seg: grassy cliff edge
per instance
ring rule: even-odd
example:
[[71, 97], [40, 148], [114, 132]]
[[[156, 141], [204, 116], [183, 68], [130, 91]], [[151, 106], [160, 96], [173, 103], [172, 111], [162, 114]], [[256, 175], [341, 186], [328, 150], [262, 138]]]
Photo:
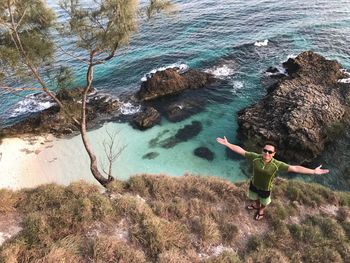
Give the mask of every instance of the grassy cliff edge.
[[116, 181], [111, 184], [106, 192], [97, 186], [81, 182], [74, 183], [66, 187], [51, 184], [32, 189], [25, 189], [20, 191], [0, 190], [0, 226], [13, 227], [18, 226], [18, 233], [5, 241], [0, 248], [0, 262], [159, 262], [164, 263], [207, 262], [350, 262], [350, 193], [332, 191], [320, 185], [303, 183], [298, 181], [277, 179], [273, 192], [273, 201], [266, 211], [266, 217], [258, 222], [253, 219], [254, 212], [245, 210], [247, 182], [233, 184], [218, 178], [188, 175], [181, 177], [173, 177], [162, 175], [142, 175], [132, 177], [126, 182]]

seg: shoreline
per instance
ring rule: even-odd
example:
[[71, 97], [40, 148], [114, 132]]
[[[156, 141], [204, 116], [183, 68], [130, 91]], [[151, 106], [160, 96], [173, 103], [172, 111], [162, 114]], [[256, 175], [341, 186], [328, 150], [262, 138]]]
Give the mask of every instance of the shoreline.
[[32, 188], [43, 184], [54, 183], [65, 185], [67, 185], [74, 181], [77, 181], [82, 179], [91, 182], [88, 177], [81, 176], [87, 169], [80, 167], [79, 170], [84, 172], [77, 174], [71, 173], [67, 176], [65, 171], [63, 171], [60, 166], [64, 163], [64, 156], [61, 156], [60, 149], [65, 146], [70, 139], [59, 139], [50, 134], [37, 136], [33, 135], [27, 135], [23, 138], [4, 138], [0, 146], [0, 152], [1, 158], [0, 163], [1, 175], [0, 188], [16, 190], [23, 188]]
[[[100, 128], [88, 132], [91, 143], [98, 160], [99, 168], [103, 165], [104, 154], [103, 141], [106, 137], [106, 131], [118, 131], [117, 141], [120, 145], [127, 144], [125, 149], [113, 165], [113, 176], [120, 180], [125, 180], [134, 175], [151, 174], [159, 175], [164, 174], [172, 176], [181, 176], [188, 173], [213, 176], [234, 182], [246, 179], [239, 160], [228, 160], [224, 149], [217, 145], [215, 140], [207, 140], [213, 137], [213, 130], [217, 128], [206, 123], [207, 115], [201, 116], [197, 115], [196, 120], [200, 119], [207, 128], [190, 141], [180, 142], [170, 148], [163, 148], [161, 144], [172, 139], [178, 130], [191, 123], [192, 118], [176, 124], [163, 121], [161, 130], [156, 128], [145, 131], [134, 130], [129, 124], [108, 122]], [[80, 136], [65, 138], [57, 138], [52, 135], [36, 136], [24, 138], [5, 138], [0, 146], [0, 152], [4, 153], [0, 163], [1, 175], [0, 188], [19, 189], [49, 183], [57, 183], [63, 185], [68, 185], [73, 182], [81, 180], [97, 184], [89, 169], [89, 158], [83, 147]], [[212, 162], [194, 155], [194, 149], [204, 144], [213, 151], [215, 156]]]

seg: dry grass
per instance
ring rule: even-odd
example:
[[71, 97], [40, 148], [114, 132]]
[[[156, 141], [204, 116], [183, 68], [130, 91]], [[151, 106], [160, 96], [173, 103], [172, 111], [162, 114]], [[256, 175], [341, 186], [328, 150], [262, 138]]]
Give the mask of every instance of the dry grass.
[[23, 197], [23, 195], [19, 192], [15, 192], [10, 190], [4, 189], [0, 189], [0, 213], [2, 213], [2, 214], [16, 211], [16, 208]]
[[[273, 202], [266, 210], [266, 217], [260, 222], [253, 220], [254, 212], [245, 210], [247, 182], [234, 184], [212, 177], [189, 176], [177, 177], [143, 175], [133, 177], [125, 182], [116, 181], [109, 185], [106, 194], [98, 187], [81, 182], [65, 187], [52, 184], [18, 192], [0, 190], [0, 208], [2, 213], [19, 213], [22, 218], [22, 231], [16, 236], [4, 243], [0, 250], [0, 262], [153, 262], [168, 263], [205, 262], [210, 263], [227, 262], [350, 262], [350, 194], [333, 192], [322, 186], [294, 181], [277, 180], [273, 193]], [[127, 237], [118, 237], [116, 234], [120, 225]], [[223, 246], [230, 249], [217, 253], [215, 249]]]

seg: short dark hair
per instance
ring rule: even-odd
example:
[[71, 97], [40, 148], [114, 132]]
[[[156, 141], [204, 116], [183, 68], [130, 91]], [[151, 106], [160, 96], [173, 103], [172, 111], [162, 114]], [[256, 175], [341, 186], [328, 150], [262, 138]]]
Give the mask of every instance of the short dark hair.
[[267, 145], [273, 146], [276, 153], [277, 150], [277, 146], [276, 143], [275, 143], [271, 141], [267, 141], [264, 143], [264, 147]]

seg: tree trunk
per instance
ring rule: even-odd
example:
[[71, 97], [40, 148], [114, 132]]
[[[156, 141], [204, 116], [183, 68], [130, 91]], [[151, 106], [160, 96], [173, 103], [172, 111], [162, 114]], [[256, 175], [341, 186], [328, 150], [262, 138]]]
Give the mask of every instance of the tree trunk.
[[84, 91], [83, 98], [82, 98], [81, 127], [81, 135], [83, 143], [87, 153], [88, 153], [90, 160], [90, 168], [91, 172], [96, 180], [103, 186], [105, 187], [108, 183], [112, 181], [114, 178], [110, 176], [109, 177], [108, 179], [103, 176], [99, 170], [97, 164], [97, 159], [93, 151], [87, 135], [86, 124], [86, 103], [88, 94], [90, 89], [92, 85], [93, 73], [93, 65], [90, 64], [88, 68], [87, 75], [87, 85]]

